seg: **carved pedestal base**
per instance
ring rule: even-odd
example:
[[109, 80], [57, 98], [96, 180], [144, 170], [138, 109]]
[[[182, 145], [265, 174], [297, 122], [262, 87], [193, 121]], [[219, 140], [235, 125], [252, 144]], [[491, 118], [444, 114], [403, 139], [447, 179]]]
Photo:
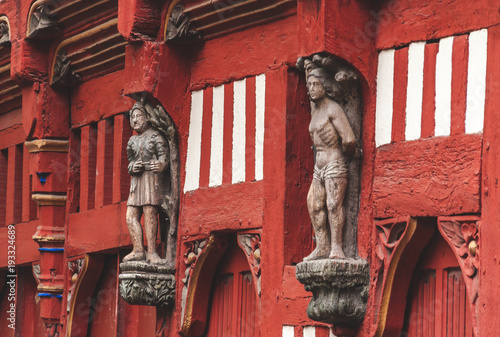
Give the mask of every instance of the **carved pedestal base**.
[[175, 302], [175, 269], [157, 265], [153, 265], [143, 262], [127, 262], [119, 264], [121, 272], [119, 276], [120, 284], [120, 293], [122, 297], [127, 303], [135, 305], [147, 305], [163, 307], [172, 307]]
[[308, 317], [314, 320], [335, 325], [335, 326], [356, 327], [362, 322], [366, 308], [368, 294], [369, 278], [369, 267], [366, 261], [349, 259], [349, 260], [324, 259], [320, 260], [310, 261], [299, 263], [296, 267], [296, 278], [304, 285], [306, 290], [313, 293], [313, 297], [308, 307], [307, 311]]

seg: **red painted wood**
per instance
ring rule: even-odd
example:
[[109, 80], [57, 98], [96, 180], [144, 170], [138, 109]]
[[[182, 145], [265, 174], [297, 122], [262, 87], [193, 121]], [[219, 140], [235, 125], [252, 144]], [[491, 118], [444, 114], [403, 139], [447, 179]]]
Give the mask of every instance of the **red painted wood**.
[[45, 325], [40, 316], [40, 305], [36, 302], [37, 284], [32, 274], [31, 265], [18, 268], [17, 289], [17, 295], [18, 301], [16, 301], [16, 336], [45, 336]]
[[452, 65], [451, 112], [451, 133], [452, 135], [465, 133], [465, 116], [466, 106], [468, 63], [468, 35], [454, 37], [453, 44]]
[[3, 149], [5, 150], [0, 150], [0, 227], [6, 226], [6, 208], [7, 198], [6, 200], [7, 194], [7, 183], [8, 161], [8, 149]]
[[81, 128], [81, 143], [80, 152], [81, 156], [80, 163], [81, 161], [80, 172], [80, 211], [85, 211], [94, 208], [95, 197], [96, 159], [97, 131], [95, 125], [87, 125]]
[[[35, 220], [29, 222], [16, 224], [15, 228], [16, 232], [16, 247], [23, 247], [16, 249], [16, 263], [21, 264], [30, 263], [40, 259], [38, 249], [38, 245], [32, 238], [33, 234], [36, 232], [37, 228], [41, 224], [39, 220]], [[8, 227], [0, 226], [0, 242], [7, 248]], [[7, 254], [0, 254], [0, 268], [4, 268], [8, 266]]]
[[[457, 35], [500, 23], [500, 14], [497, 10], [497, 3], [493, 0], [482, 0], [471, 2], [467, 0], [448, 0], [430, 3], [425, 0], [414, 0], [412, 1], [391, 1], [384, 3], [381, 9], [373, 13], [375, 20], [380, 19], [379, 32], [377, 39], [377, 49], [385, 49], [400, 45], [404, 45], [414, 41], [422, 41]], [[419, 15], [415, 16], [416, 11]]]
[[406, 118], [406, 102], [408, 78], [408, 48], [407, 47], [395, 51], [394, 62], [394, 77], [393, 106], [392, 136], [392, 142], [396, 142], [405, 140]]
[[250, 77], [246, 79], [246, 145], [246, 151], [245, 155], [246, 161], [246, 169], [245, 171], [246, 177], [245, 181], [255, 181], [255, 155], [256, 113], [256, 90], [256, 81], [255, 77]]
[[10, 146], [24, 142], [25, 138], [25, 135], [22, 126], [18, 124], [15, 125], [0, 132], [0, 149], [4, 149]]
[[80, 199], [80, 185], [81, 173], [80, 175], [82, 157], [81, 156], [81, 129], [75, 129], [70, 132], [69, 143], [68, 176], [67, 210], [67, 214], [73, 213], [79, 211]]
[[259, 337], [259, 309], [257, 296], [247, 260], [240, 248], [234, 241], [221, 261], [214, 279], [214, 293], [210, 311], [210, 317], [206, 337]]
[[[203, 91], [203, 107], [202, 128], [201, 149], [200, 168], [210, 168], [211, 145], [211, 141], [213, 108], [213, 88], [211, 87]], [[209, 181], [210, 169], [200, 169], [200, 176], [199, 187], [208, 187]]]
[[425, 45], [424, 58], [424, 66], [422, 111], [421, 134], [422, 139], [434, 136], [435, 126], [435, 100], [436, 90], [435, 86], [436, 80], [436, 57], [439, 47], [439, 43], [429, 43]]
[[260, 182], [244, 183], [233, 185], [227, 185], [215, 188], [210, 188], [200, 189], [186, 194], [184, 198], [183, 215], [180, 219], [179, 234], [184, 235], [199, 233], [208, 233], [213, 230], [232, 229], [244, 229], [257, 228], [262, 226], [263, 219], [262, 218], [264, 205], [262, 200], [263, 196], [263, 184], [260, 180]]
[[112, 202], [115, 203], [126, 200], [128, 198], [130, 182], [130, 177], [128, 173], [128, 162], [126, 148], [129, 139], [132, 134], [132, 130], [128, 119], [122, 114], [114, 116], [114, 128], [113, 151], [113, 185]]
[[374, 208], [374, 217], [383, 218], [400, 214], [409, 214], [413, 216], [436, 216], [442, 214], [453, 214], [476, 213], [480, 210], [479, 200], [480, 196], [479, 185], [481, 161], [481, 135], [460, 135], [462, 136], [441, 137], [428, 140], [421, 140], [390, 145], [377, 150], [375, 165], [375, 176], [373, 184]]
[[6, 192], [7, 196], [6, 205], [6, 224], [9, 225], [21, 222], [22, 216], [21, 217], [22, 209], [22, 183], [23, 163], [22, 144], [9, 147], [8, 152], [8, 162], [7, 181]]
[[97, 131], [96, 158], [96, 176], [95, 199], [95, 207], [98, 208], [112, 203], [113, 181], [113, 154], [114, 126], [113, 121], [109, 119], [105, 119], [98, 122]]
[[115, 255], [106, 259], [102, 275], [96, 286], [96, 291], [93, 300], [96, 302], [93, 310], [93, 320], [91, 320], [88, 329], [87, 336], [91, 337], [112, 336], [116, 336], [116, 317], [117, 313], [116, 308], [116, 302], [118, 294], [117, 279], [117, 265], [118, 261]]
[[31, 192], [33, 188], [33, 180], [37, 177], [33, 177], [30, 165], [30, 157], [31, 157], [27, 148], [23, 146], [23, 171], [22, 194], [22, 221], [24, 222], [36, 219], [37, 215], [37, 206], [35, 201], [31, 197]]
[[500, 97], [498, 93], [500, 89], [500, 59], [496, 56], [500, 55], [500, 26], [488, 28], [488, 56], [487, 63], [485, 115], [483, 149], [482, 178], [481, 188], [482, 194], [482, 208], [481, 213], [483, 226], [481, 226], [481, 268], [488, 272], [480, 274], [479, 289], [487, 289], [487, 296], [479, 296], [477, 306], [477, 312], [470, 313], [478, 317], [479, 336], [485, 336], [497, 334], [500, 329], [500, 321], [495, 316], [495, 310], [500, 307], [500, 290], [497, 286], [500, 278], [500, 271], [498, 267], [499, 256], [497, 243], [500, 239], [498, 211], [498, 203], [500, 199], [499, 188], [497, 181], [500, 177], [500, 149], [499, 145], [500, 139], [500, 120], [498, 116], [498, 106], [500, 106]]
[[232, 142], [233, 124], [233, 119], [234, 97], [233, 82], [224, 85], [224, 119], [223, 142], [223, 174], [222, 176], [223, 180], [223, 184], [231, 184], [232, 180], [232, 154], [233, 146]]

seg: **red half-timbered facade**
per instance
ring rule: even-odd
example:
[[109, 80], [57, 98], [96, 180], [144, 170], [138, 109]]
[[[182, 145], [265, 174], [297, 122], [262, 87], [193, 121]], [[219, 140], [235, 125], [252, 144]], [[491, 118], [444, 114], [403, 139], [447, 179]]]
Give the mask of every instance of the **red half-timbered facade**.
[[[476, 337], [500, 335], [500, 324], [496, 312], [500, 304], [499, 229], [500, 123], [496, 111], [500, 105], [500, 3], [490, 0], [425, 1], [421, 0], [219, 0], [0, 0], [0, 336], [169, 337], [329, 337], [333, 336], [382, 337]], [[315, 246], [306, 200], [313, 174], [314, 154], [308, 129], [310, 110], [304, 75], [296, 67], [297, 58], [319, 53], [339, 58], [357, 72], [362, 102], [362, 154], [356, 252], [369, 264], [370, 282], [365, 315], [361, 325], [348, 329], [314, 321], [305, 313], [312, 296], [296, 278], [296, 266]], [[127, 304], [120, 294], [120, 261], [133, 249], [125, 220], [130, 184], [126, 146], [133, 132], [127, 115], [139, 94], [148, 96], [163, 106], [175, 124], [180, 160], [180, 200], [175, 267], [175, 304], [170, 308]], [[165, 249], [158, 238], [158, 250]]]

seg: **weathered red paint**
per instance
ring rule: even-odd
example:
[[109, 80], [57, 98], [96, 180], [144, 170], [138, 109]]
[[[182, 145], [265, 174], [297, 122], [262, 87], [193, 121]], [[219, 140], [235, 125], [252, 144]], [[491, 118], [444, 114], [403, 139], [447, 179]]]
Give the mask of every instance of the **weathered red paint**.
[[453, 43], [452, 68], [452, 90], [451, 94], [453, 98], [451, 102], [451, 135], [461, 134], [465, 133], [465, 115], [466, 107], [467, 85], [467, 70], [469, 50], [468, 49], [468, 35], [454, 37]]
[[402, 143], [391, 144], [378, 149], [375, 161], [375, 178], [373, 183], [374, 203], [374, 216], [379, 219], [400, 214], [410, 214], [414, 216], [437, 216], [441, 214], [453, 214], [476, 213], [480, 211], [480, 193], [481, 153], [482, 135], [461, 135], [460, 136], [440, 137], [427, 140], [420, 140]]
[[391, 138], [392, 142], [397, 142], [405, 140], [406, 120], [405, 121], [406, 113], [406, 102], [408, 78], [408, 48], [403, 48], [395, 51], [394, 60], [394, 80], [393, 105], [392, 136]]

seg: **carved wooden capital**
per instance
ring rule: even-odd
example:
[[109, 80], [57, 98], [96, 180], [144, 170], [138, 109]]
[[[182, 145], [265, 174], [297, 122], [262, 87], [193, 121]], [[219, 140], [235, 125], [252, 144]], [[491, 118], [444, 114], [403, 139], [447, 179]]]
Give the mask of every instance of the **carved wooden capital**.
[[36, 140], [24, 142], [26, 147], [30, 153], [47, 152], [68, 152], [69, 144], [69, 140], [63, 140], [41, 139]]

